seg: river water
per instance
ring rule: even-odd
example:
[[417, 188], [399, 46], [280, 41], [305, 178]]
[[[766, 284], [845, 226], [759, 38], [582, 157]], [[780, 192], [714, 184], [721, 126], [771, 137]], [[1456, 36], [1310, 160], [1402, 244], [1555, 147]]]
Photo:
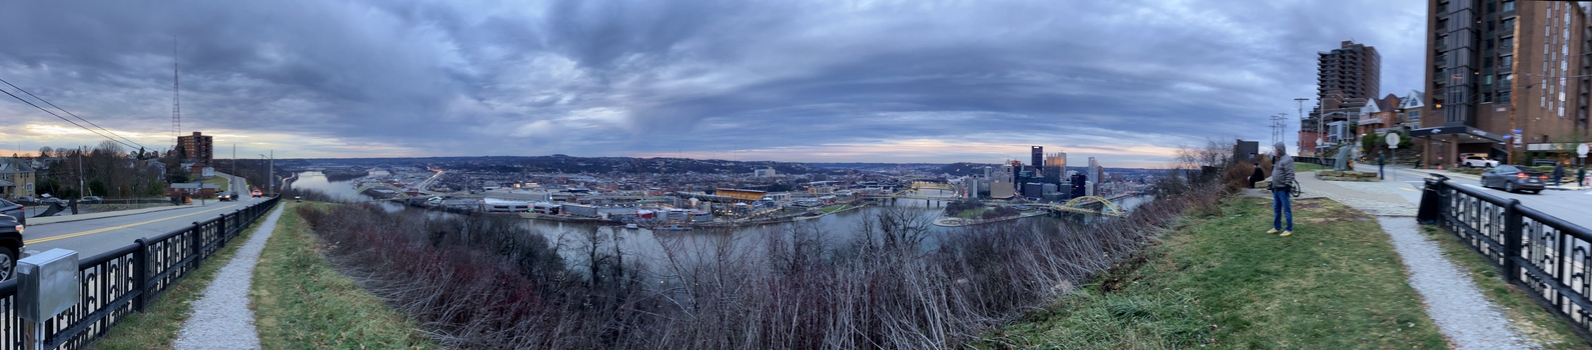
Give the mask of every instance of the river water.
[[[793, 228], [816, 229], [825, 243], [832, 246], [848, 243], [857, 238], [861, 221], [889, 208], [884, 206], [871, 206], [858, 209], [836, 213], [809, 220], [730, 229], [716, 229], [685, 231], [654, 231], [646, 229], [626, 229], [621, 226], [526, 219], [524, 225], [548, 238], [572, 266], [583, 263], [586, 259], [580, 252], [591, 246], [592, 236], [602, 237], [599, 244], [606, 251], [612, 251], [612, 244], [617, 243], [626, 260], [640, 262], [647, 268], [664, 268], [672, 254], [678, 259], [682, 253], [689, 255], [722, 247], [727, 244], [751, 252], [764, 245], [765, 237], [787, 231]], [[291, 184], [295, 188], [316, 190], [344, 200], [358, 202], [371, 201], [370, 197], [354, 192], [354, 181], [328, 181], [321, 172], [299, 172], [298, 179]], [[944, 202], [901, 199], [893, 205], [909, 208], [929, 222], [943, 210]], [[924, 249], [933, 249], [946, 234], [961, 229], [931, 226]], [[1127, 211], [1147, 202], [1149, 197], [1130, 197], [1116, 203]], [[390, 202], [378, 201], [389, 212], [422, 210]], [[1046, 216], [1016, 219], [1021, 222], [1069, 220]], [[442, 217], [457, 215], [426, 210], [427, 215]], [[373, 176], [385, 175], [385, 171], [371, 171]]]

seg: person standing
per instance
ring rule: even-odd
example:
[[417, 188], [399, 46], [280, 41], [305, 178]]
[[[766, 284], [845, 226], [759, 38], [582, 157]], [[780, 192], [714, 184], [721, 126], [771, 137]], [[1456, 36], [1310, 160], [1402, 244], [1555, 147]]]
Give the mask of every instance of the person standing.
[[[1273, 228], [1266, 233], [1274, 234], [1281, 232], [1279, 236], [1284, 237], [1290, 236], [1293, 227], [1291, 209], [1290, 197], [1295, 179], [1294, 163], [1291, 157], [1286, 154], [1286, 147], [1284, 143], [1280, 142], [1274, 144], [1274, 163], [1272, 173], [1272, 181], [1269, 187], [1273, 194], [1274, 200], [1273, 206], [1274, 212], [1274, 221]], [[1286, 227], [1283, 226], [1283, 219], [1286, 219]]]
[[1556, 161], [1553, 173], [1554, 186], [1558, 188], [1561, 184], [1561, 180], [1565, 174], [1562, 161]]
[[1254, 169], [1252, 173], [1247, 180], [1249, 185], [1248, 188], [1255, 188], [1255, 184], [1261, 181], [1265, 178], [1264, 171], [1262, 167], [1259, 162], [1254, 164]]
[[1379, 153], [1377, 158], [1379, 179], [1385, 179], [1384, 171], [1386, 159], [1385, 158], [1385, 153]]

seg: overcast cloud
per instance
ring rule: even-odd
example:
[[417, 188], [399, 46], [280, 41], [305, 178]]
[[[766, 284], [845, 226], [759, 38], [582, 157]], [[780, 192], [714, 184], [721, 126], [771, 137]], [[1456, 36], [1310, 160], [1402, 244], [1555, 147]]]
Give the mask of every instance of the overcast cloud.
[[[274, 149], [279, 157], [350, 157], [484, 155], [675, 156], [748, 160], [902, 162], [989, 162], [1026, 158], [1029, 144], [1069, 152], [1073, 160], [1098, 156], [1108, 165], [1154, 166], [1166, 163], [1175, 147], [1214, 138], [1268, 139], [1267, 116], [1297, 112], [1296, 97], [1314, 97], [1316, 51], [1332, 50], [1347, 39], [1377, 47], [1383, 57], [1382, 94], [1400, 94], [1419, 87], [1425, 3], [1402, 1], [837, 1], [591, 0], [504, 2], [446, 1], [275, 1], [219, 1], [5, 2], [0, 8], [0, 77], [98, 124], [157, 150], [171, 147], [172, 62], [182, 65], [182, 131], [215, 134], [219, 157], [235, 142], [243, 158]], [[103, 139], [2, 95], [0, 99], [0, 150], [92, 145]]]

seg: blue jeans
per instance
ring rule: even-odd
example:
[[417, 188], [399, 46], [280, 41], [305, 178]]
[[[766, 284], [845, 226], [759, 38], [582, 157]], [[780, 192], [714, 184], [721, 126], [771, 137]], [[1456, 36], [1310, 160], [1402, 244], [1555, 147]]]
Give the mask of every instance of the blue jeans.
[[[1274, 223], [1273, 228], [1278, 230], [1291, 231], [1293, 226], [1292, 222], [1292, 218], [1290, 198], [1290, 190], [1273, 190], [1274, 203], [1273, 207], [1274, 213]], [[1283, 218], [1286, 217], [1287, 223], [1286, 229], [1283, 228], [1282, 223]]]

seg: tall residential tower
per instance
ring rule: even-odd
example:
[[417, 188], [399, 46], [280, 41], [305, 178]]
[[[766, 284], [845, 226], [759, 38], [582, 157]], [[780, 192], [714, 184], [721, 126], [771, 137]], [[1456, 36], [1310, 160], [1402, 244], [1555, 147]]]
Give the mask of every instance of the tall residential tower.
[[1519, 164], [1526, 151], [1549, 151], [1535, 157], [1550, 156], [1579, 134], [1584, 141], [1587, 130], [1587, 74], [1592, 73], [1586, 50], [1587, 13], [1577, 2], [1498, 0], [1429, 0], [1425, 86], [1427, 102], [1422, 108], [1421, 128], [1410, 133], [1424, 150], [1423, 161], [1428, 166], [1440, 165], [1453, 166], [1462, 155], [1480, 154]]

